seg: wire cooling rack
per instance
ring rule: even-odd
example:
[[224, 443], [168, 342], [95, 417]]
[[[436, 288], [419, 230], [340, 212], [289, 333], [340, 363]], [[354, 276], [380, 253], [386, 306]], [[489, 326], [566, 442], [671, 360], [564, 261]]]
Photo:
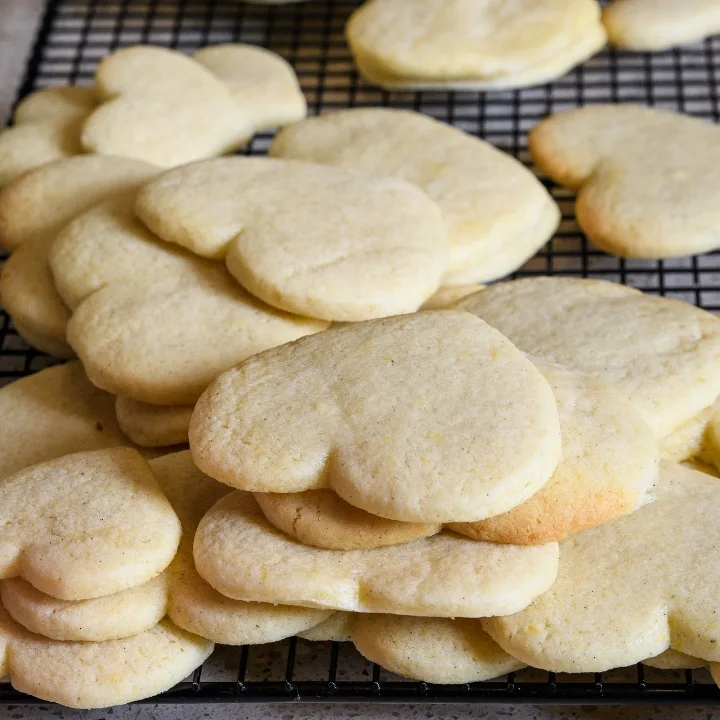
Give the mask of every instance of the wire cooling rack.
[[[164, 45], [190, 52], [206, 44], [241, 41], [269, 47], [287, 58], [298, 72], [311, 112], [355, 106], [387, 105], [418, 110], [484, 138], [527, 162], [526, 132], [548, 114], [580, 105], [601, 102], [635, 102], [679, 110], [717, 121], [720, 117], [720, 38], [657, 54], [631, 54], [607, 50], [553, 84], [518, 91], [487, 93], [452, 92], [388, 93], [367, 85], [357, 78], [343, 38], [343, 28], [356, 0], [320, 0], [288, 5], [247, 5], [234, 0], [164, 2], [50, 0], [19, 96], [36, 88], [68, 83], [89, 84], [98, 61], [114, 48], [137, 43]], [[350, 644], [316, 643], [295, 639], [253, 648], [221, 648], [191, 678], [149, 703], [316, 701], [634, 704], [673, 704], [720, 705], [720, 692], [705, 671], [661, 671], [640, 667], [593, 675], [560, 675], [527, 669], [495, 681], [458, 686], [436, 686], [401, 679], [362, 659]], [[597, 277], [625, 283], [649, 292], [679, 298], [713, 311], [720, 309], [720, 253], [667, 261], [620, 260], [591, 247], [575, 223], [572, 194], [559, 188], [550, 187], [564, 214], [557, 236], [515, 275], [553, 274]], [[42, 368], [53, 360], [26, 347], [2, 312], [0, 328], [0, 384]], [[0, 704], [18, 704], [39, 702], [0, 684]], [[272, 137], [260, 134], [246, 152], [262, 155]]]

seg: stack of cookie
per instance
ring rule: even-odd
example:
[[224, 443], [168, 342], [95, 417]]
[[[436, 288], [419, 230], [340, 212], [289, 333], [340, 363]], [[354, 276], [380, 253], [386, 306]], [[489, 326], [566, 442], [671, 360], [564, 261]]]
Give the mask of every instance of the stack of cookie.
[[0, 402], [22, 412], [2, 432], [3, 442], [24, 445], [7, 457], [0, 486], [0, 519], [3, 668], [18, 689], [76, 707], [114, 704], [151, 695], [173, 685], [207, 657], [216, 643], [242, 645], [270, 642], [296, 634], [311, 639], [351, 640], [363, 655], [393, 671], [429, 682], [462, 683], [495, 677], [528, 664], [556, 671], [597, 671], [641, 661], [670, 668], [714, 664], [719, 633], [711, 600], [720, 582], [720, 567], [714, 561], [716, 480], [673, 462], [697, 456], [715, 462], [719, 421], [712, 404], [720, 394], [720, 320], [693, 307], [601, 281], [538, 278], [495, 285], [461, 300], [457, 310], [414, 313], [344, 325], [254, 355], [212, 381], [191, 413], [190, 449], [145, 461], [135, 449], [125, 448], [111, 414], [112, 398], [89, 384], [77, 362], [50, 369], [0, 391]]

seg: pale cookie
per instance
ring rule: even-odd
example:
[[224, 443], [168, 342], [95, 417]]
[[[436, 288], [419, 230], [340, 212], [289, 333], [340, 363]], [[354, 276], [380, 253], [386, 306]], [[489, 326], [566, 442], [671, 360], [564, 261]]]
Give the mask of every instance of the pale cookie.
[[547, 191], [534, 175], [515, 159], [485, 142], [451, 126], [416, 112], [383, 108], [361, 108], [344, 110], [313, 118], [289, 127], [279, 133], [269, 151], [271, 155], [330, 164], [363, 171], [378, 176], [395, 176], [421, 187], [440, 208], [446, 225], [450, 250], [450, 263], [442, 282], [451, 286], [492, 280], [514, 271], [547, 242], [557, 228], [560, 218], [559, 209]]
[[720, 33], [720, 4], [715, 0], [683, 0], [682, 4], [674, 0], [616, 0], [604, 10], [602, 18], [611, 43], [622, 48], [641, 51], [646, 50], [655, 51], [686, 43], [695, 42], [714, 34]]
[[14, 115], [14, 126], [0, 131], [0, 187], [24, 172], [53, 161], [78, 154], [82, 152], [80, 137], [83, 122], [97, 104], [91, 88], [73, 87], [56, 87], [36, 91], [27, 96], [18, 106]]
[[659, 669], [666, 670], [697, 669], [709, 665], [704, 661], [690, 656], [672, 649], [669, 649], [659, 655], [642, 661], [646, 665]]
[[238, 491], [224, 497], [204, 516], [195, 535], [194, 555], [197, 572], [223, 595], [237, 599], [352, 611], [445, 617], [480, 617], [517, 612], [550, 587], [557, 573], [558, 547], [556, 543], [535, 547], [510, 546], [473, 541], [451, 533], [444, 533], [402, 545], [369, 550], [337, 551], [307, 547], [289, 538], [268, 523], [251, 495]]
[[50, 249], [49, 264], [57, 291], [69, 308], [73, 309], [94, 292], [109, 284], [130, 278], [135, 282], [145, 276], [148, 286], [158, 279], [173, 278], [197, 265], [197, 259], [189, 253], [159, 240], [135, 217], [133, 209], [136, 193], [130, 192], [110, 198], [72, 219], [57, 236]]
[[82, 134], [82, 143], [87, 151], [105, 155], [117, 155], [144, 160], [162, 167], [171, 167], [234, 151], [243, 146], [253, 134], [252, 121], [225, 85], [200, 63], [179, 52], [162, 47], [134, 46], [115, 51], [101, 62], [95, 74], [95, 87], [99, 96], [105, 100], [86, 120]]
[[418, 618], [377, 614], [353, 615], [350, 623], [352, 643], [363, 656], [387, 670], [401, 676], [430, 683], [459, 684], [488, 680], [524, 668], [524, 663], [510, 656], [491, 639], [476, 620], [426, 617]]
[[560, 431], [554, 394], [540, 372], [498, 332], [465, 312], [433, 311], [357, 324], [332, 330], [249, 359], [213, 382], [198, 402], [190, 426], [190, 446], [199, 468], [224, 483], [247, 491], [284, 493], [331, 487], [348, 503], [381, 517], [409, 522], [428, 523], [477, 520], [505, 512], [534, 494], [549, 480], [560, 458]]
[[660, 441], [660, 449], [662, 458], [680, 462], [697, 457], [706, 450], [706, 433], [711, 432], [714, 417], [717, 413], [716, 404], [702, 411], [672, 432]]
[[539, 277], [497, 284], [460, 302], [458, 308], [474, 313], [504, 334], [522, 350], [538, 358], [577, 370], [612, 386], [633, 402], [658, 439], [664, 438], [710, 406], [720, 394], [720, 320], [709, 313], [680, 301], [646, 295], [627, 286], [596, 280], [554, 277]]
[[405, 523], [382, 518], [354, 507], [343, 500], [331, 490], [320, 489], [296, 493], [255, 493], [255, 498], [265, 517], [272, 525], [304, 544], [327, 549], [344, 550], [367, 549], [401, 544], [436, 534], [443, 528], [440, 524]]
[[188, 432], [194, 405], [169, 406], [165, 405], [153, 405], [141, 402], [125, 396], [118, 396], [115, 405], [115, 409], [118, 425], [127, 436], [136, 444], [142, 447], [164, 447], [188, 442]]
[[232, 600], [220, 594], [201, 579], [195, 570], [192, 555], [193, 539], [198, 522], [215, 501], [228, 492], [228, 488], [202, 474], [194, 466], [189, 452], [183, 451], [150, 461], [153, 472], [181, 521], [183, 535], [177, 554], [165, 573], [147, 583], [107, 596], [81, 601], [61, 601], [39, 592], [23, 579], [1, 581], [0, 586], [3, 603], [13, 618], [29, 630], [54, 639], [68, 641], [102, 641], [131, 636], [152, 628], [167, 614], [174, 624], [190, 632], [223, 644], [242, 645], [258, 644], [276, 641], [317, 625], [328, 617], [329, 611]]
[[475, 539], [496, 542], [524, 544], [537, 544], [561, 540], [572, 534], [594, 527], [636, 510], [651, 499], [649, 494], [658, 478], [659, 455], [657, 442], [651, 430], [631, 403], [610, 387], [591, 378], [539, 361], [537, 365], [553, 389], [557, 404], [562, 435], [563, 458], [548, 483], [524, 503], [506, 513], [475, 523], [451, 524], [449, 528]]
[[70, 600], [99, 597], [147, 582], [161, 572], [174, 557], [180, 538], [180, 524], [170, 504], [161, 491], [149, 467], [137, 451], [126, 447], [71, 454], [32, 466], [2, 479], [0, 486], [0, 574], [2, 578], [22, 577], [40, 590], [55, 597]]
[[128, 442], [119, 428], [113, 409], [113, 398], [90, 383], [78, 361], [42, 370], [32, 375], [18, 379], [0, 390], [0, 477], [34, 464], [51, 460], [70, 453], [119, 446]]
[[483, 289], [484, 285], [474, 284], [469, 285], [449, 286], [440, 287], [421, 307], [420, 310], [428, 310], [453, 309], [456, 303], [468, 296]]
[[81, 156], [57, 161], [31, 171], [13, 181], [0, 192], [0, 247], [13, 252], [22, 243], [56, 234], [72, 219], [98, 203], [117, 194], [134, 190], [157, 174], [157, 169], [146, 163], [125, 158], [86, 156]]
[[355, 57], [358, 72], [371, 84], [377, 85], [391, 91], [424, 91], [424, 90], [473, 92], [482, 91], [500, 91], [541, 85], [558, 79], [594, 55], [606, 45], [607, 37], [603, 27], [599, 23], [584, 31], [581, 37], [574, 39], [561, 51], [513, 74], [479, 79], [450, 80], [422, 79], [397, 75], [388, 72], [386, 68], [379, 66], [370, 59], [358, 53]]
[[[534, 545], [561, 540], [569, 535], [598, 525], [635, 510], [650, 499], [648, 493], [658, 478], [658, 445], [651, 431], [632, 404], [610, 388], [577, 373], [544, 363], [537, 365], [553, 389], [557, 403], [562, 435], [563, 457], [548, 483], [530, 498], [510, 511], [479, 522], [448, 524], [450, 529], [477, 540], [524, 545]], [[327, 489], [299, 493], [254, 495], [266, 518], [276, 527], [307, 545], [332, 549], [370, 548], [401, 543], [440, 532], [441, 525], [419, 525], [387, 521], [353, 507]]]
[[500, 86], [557, 56], [565, 56], [565, 65], [558, 75], [588, 57], [583, 41], [586, 35], [604, 35], [600, 23], [600, 7], [595, 0], [544, 0], [537, 2], [522, 0], [500, 4], [491, 0], [468, 2], [464, 0], [369, 0], [351, 16], [346, 29], [347, 43], [361, 68], [376, 68], [378, 74], [420, 83], [425, 87], [445, 87], [446, 83], [496, 83]]
[[317, 642], [347, 642], [351, 640], [350, 633], [350, 623], [354, 615], [353, 613], [339, 611], [331, 613], [331, 616], [321, 623], [307, 630], [297, 633], [297, 636], [306, 640]]
[[438, 287], [447, 263], [446, 235], [439, 209], [425, 194], [405, 181], [393, 178], [377, 178], [351, 170], [296, 161], [239, 157], [202, 162], [167, 172], [140, 191], [135, 210], [142, 221], [160, 237], [208, 258], [225, 258], [230, 272], [247, 290], [270, 305], [286, 311], [327, 320], [354, 321], [415, 311]]
[[28, 630], [46, 638], [68, 642], [97, 642], [131, 637], [151, 629], [166, 616], [168, 574], [164, 572], [150, 581], [113, 594], [85, 600], [60, 600], [38, 590], [21, 578], [16, 578], [0, 581], [0, 595], [4, 607], [13, 620]]
[[606, 251], [625, 257], [656, 258], [683, 256], [706, 252], [720, 246], [717, 230], [720, 212], [715, 200], [720, 189], [720, 178], [716, 172], [720, 159], [720, 127], [701, 119], [664, 110], [633, 105], [591, 105], [555, 115], [540, 123], [530, 134], [529, 145], [531, 154], [541, 170], [557, 182], [577, 190], [576, 211], [578, 222], [591, 241]]
[[703, 474], [665, 461], [653, 501], [632, 514], [572, 537], [562, 543], [560, 569], [555, 585], [526, 609], [508, 617], [484, 619], [485, 630], [508, 652], [531, 666], [558, 672], [599, 672], [636, 663], [657, 655], [670, 648], [711, 662], [720, 659], [720, 620], [716, 605], [720, 576], [720, 559], [717, 554], [717, 518], [720, 506], [717, 482]]
[[44, 352], [62, 358], [72, 358], [74, 353], [66, 341], [66, 329], [71, 313], [59, 295], [54, 285], [48, 262], [49, 249], [54, 241], [54, 236], [47, 236], [23, 244], [6, 260], [0, 275], [0, 299], [3, 307], [13, 321], [19, 335], [29, 344]]
[[291, 315], [275, 310], [252, 297], [237, 284], [222, 266], [197, 259], [192, 268], [174, 277], [155, 279], [150, 285], [141, 272], [139, 278], [127, 277], [121, 282], [115, 282], [94, 293], [77, 307], [68, 325], [68, 341], [80, 358], [91, 381], [107, 391], [152, 404], [184, 405], [193, 404], [214, 378], [248, 357], [267, 349], [325, 329], [328, 323]]
[[11, 620], [4, 608], [0, 607], [0, 675], [7, 676], [15, 689], [39, 698], [75, 708], [109, 707], [150, 697], [169, 689], [189, 675], [209, 657], [214, 647], [212, 642], [183, 631], [166, 621], [132, 638], [99, 643], [67, 642], [54, 641], [28, 632]]
[[292, 66], [278, 54], [260, 47], [238, 43], [202, 48], [194, 54], [194, 58], [206, 67], [227, 86], [236, 100], [250, 118], [256, 130], [270, 129], [298, 121], [306, 116], [307, 104]]

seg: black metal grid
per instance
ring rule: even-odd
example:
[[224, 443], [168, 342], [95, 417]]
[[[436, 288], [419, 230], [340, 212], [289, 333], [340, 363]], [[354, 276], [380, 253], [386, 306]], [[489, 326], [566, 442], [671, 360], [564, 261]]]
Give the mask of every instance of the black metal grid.
[[[190, 52], [205, 45], [238, 40], [266, 46], [285, 56], [297, 70], [312, 112], [352, 106], [386, 105], [416, 109], [476, 134], [527, 162], [526, 131], [548, 114], [575, 106], [600, 102], [636, 102], [679, 110], [717, 121], [720, 117], [720, 37], [700, 44], [655, 54], [632, 54], [607, 50], [553, 84], [523, 90], [489, 93], [451, 92], [388, 93], [364, 84], [357, 76], [343, 38], [344, 24], [358, 0], [323, 0], [280, 6], [247, 5], [235, 0], [161, 2], [157, 1], [50, 0], [19, 96], [41, 87], [68, 83], [89, 84], [99, 59], [116, 47], [139, 43], [164, 45]], [[403, 680], [363, 660], [349, 645], [321, 644], [293, 639], [267, 647], [222, 649], [187, 681], [148, 703], [313, 701], [484, 703], [673, 704], [720, 705], [720, 692], [705, 671], [663, 672], [641, 667], [608, 673], [570, 676], [526, 670], [496, 681], [457, 686], [437, 686]], [[599, 277], [629, 284], [647, 291], [683, 299], [713, 311], [720, 310], [720, 253], [667, 261], [620, 260], [593, 248], [580, 232], [574, 218], [572, 193], [551, 187], [564, 215], [558, 235], [516, 275], [553, 274]], [[54, 361], [24, 345], [3, 311], [0, 321], [0, 384], [42, 368]], [[0, 704], [19, 704], [39, 702], [0, 684]], [[257, 136], [246, 152], [262, 155], [269, 143], [271, 135]]]

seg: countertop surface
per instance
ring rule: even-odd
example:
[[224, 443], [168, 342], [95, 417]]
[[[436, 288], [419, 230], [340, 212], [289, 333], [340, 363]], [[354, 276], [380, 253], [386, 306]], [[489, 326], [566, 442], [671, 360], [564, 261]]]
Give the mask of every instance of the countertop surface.
[[[578, 718], [591, 718], [595, 720], [676, 720], [681, 717], [696, 720], [709, 720], [720, 715], [709, 708], [648, 708], [525, 706], [490, 706], [446, 705], [418, 706], [306, 705], [283, 704], [279, 705], [203, 705], [181, 706], [142, 705], [95, 711], [73, 711], [54, 706], [43, 707], [13, 706], [0, 708], [0, 717], [15, 720], [46, 718], [74, 718], [132, 720], [210, 718], [221, 720], [232, 718], [275, 720], [302, 720], [306, 718], [343, 720], [371, 718], [375, 720], [424, 720], [432, 718], [476, 718], [480, 720], [574, 720]], [[44, 6], [43, 0], [0, 0], [0, 118], [7, 119], [23, 75], [25, 65]]]

